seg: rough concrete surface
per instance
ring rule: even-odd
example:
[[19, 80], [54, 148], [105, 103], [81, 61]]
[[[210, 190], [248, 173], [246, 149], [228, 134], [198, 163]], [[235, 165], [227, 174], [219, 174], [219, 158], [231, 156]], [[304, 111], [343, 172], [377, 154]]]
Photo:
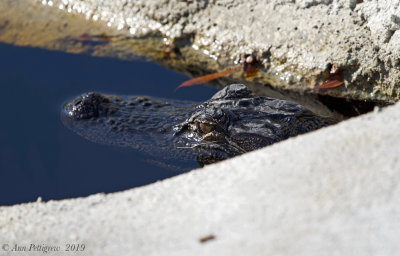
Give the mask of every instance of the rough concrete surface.
[[31, 0], [47, 6], [58, 8], [64, 11], [81, 15], [88, 19], [104, 22], [108, 26], [137, 37], [159, 34], [165, 36], [167, 41], [184, 41], [197, 50], [225, 65], [232, 65], [233, 61], [238, 61], [244, 53], [253, 53], [259, 57], [265, 69], [265, 74], [272, 85], [289, 90], [306, 91], [327, 79], [329, 65], [334, 64], [344, 72], [345, 87], [324, 92], [333, 96], [392, 101], [400, 98], [399, 82], [400, 78], [400, 11], [398, 1], [352, 0], [225, 0], [164, 1], [154, 0], [149, 1], [133, 0], [112, 1], [104, 0]]
[[[190, 44], [180, 43], [172, 43], [175, 45], [180, 44], [179, 48], [174, 47], [175, 51], [169, 58], [168, 51], [172, 45], [161, 36], [135, 37], [128, 32], [114, 27], [108, 27], [106, 23], [92, 20], [86, 20], [86, 16], [70, 14], [55, 7], [53, 2], [49, 7], [50, 2], [40, 3], [29, 0], [2, 0], [0, 4], [0, 42], [27, 47], [39, 47], [51, 50], [57, 50], [72, 53], [88, 54], [98, 57], [111, 57], [130, 61], [138, 58], [138, 55], [174, 70], [188, 75], [197, 76], [212, 73], [219, 70], [223, 66], [216, 63], [214, 59], [209, 57], [198, 50], [194, 50]], [[251, 81], [244, 82], [257, 96], [266, 96], [293, 101], [304, 106], [319, 115], [339, 120], [343, 119], [343, 113], [320, 100], [318, 95], [312, 94], [300, 95], [295, 91], [285, 91], [277, 90], [271, 86], [264, 86], [259, 76]], [[232, 83], [239, 83], [244, 79], [242, 69], [217, 80], [213, 81], [213, 86], [220, 88]], [[266, 72], [256, 72], [260, 75]]]
[[[272, 146], [147, 186], [107, 195], [99, 194], [84, 198], [58, 201], [38, 202], [0, 208], [0, 248], [10, 250], [17, 245], [29, 248], [31, 244], [46, 246], [60, 246], [60, 250], [64, 250], [66, 244], [85, 244], [85, 251], [74, 255], [306, 255], [397, 255], [400, 250], [399, 238], [400, 232], [400, 154], [399, 149], [400, 103], [351, 120], [276, 144]], [[28, 255], [25, 253], [5, 252], [0, 250], [0, 255]], [[200, 239], [211, 235], [215, 238], [201, 244]], [[54, 252], [50, 255], [71, 255], [64, 252]]]

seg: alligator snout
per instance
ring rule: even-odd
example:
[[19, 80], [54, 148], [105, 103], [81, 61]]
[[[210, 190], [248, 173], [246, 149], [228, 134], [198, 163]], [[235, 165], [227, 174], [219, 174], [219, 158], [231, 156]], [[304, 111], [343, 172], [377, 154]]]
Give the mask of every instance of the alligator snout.
[[73, 99], [65, 104], [63, 108], [63, 111], [66, 116], [72, 119], [77, 120], [95, 118], [99, 116], [99, 104], [102, 103], [106, 100], [101, 94], [93, 92], [89, 92], [81, 95]]

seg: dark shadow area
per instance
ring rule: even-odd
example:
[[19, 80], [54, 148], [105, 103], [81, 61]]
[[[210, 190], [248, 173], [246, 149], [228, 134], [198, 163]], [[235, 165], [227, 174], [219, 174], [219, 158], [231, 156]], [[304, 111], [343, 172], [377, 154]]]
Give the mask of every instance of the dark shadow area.
[[379, 102], [366, 101], [347, 99], [341, 98], [337, 98], [327, 95], [318, 95], [318, 100], [320, 101], [331, 110], [341, 114], [347, 118], [353, 117], [373, 111], [376, 106], [381, 107], [387, 106], [387, 103]]

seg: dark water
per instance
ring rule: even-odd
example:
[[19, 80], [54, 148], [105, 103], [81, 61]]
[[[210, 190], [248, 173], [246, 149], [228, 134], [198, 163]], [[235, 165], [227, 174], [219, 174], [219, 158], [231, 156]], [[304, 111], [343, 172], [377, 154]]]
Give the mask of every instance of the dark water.
[[87, 195], [99, 192], [113, 192], [148, 184], [180, 173], [149, 163], [149, 157], [128, 148], [120, 148], [93, 143], [75, 134], [63, 126], [60, 120], [60, 109], [65, 101], [84, 92], [95, 91], [107, 93], [145, 95], [168, 98], [203, 101], [211, 97], [217, 90], [201, 86], [180, 89], [176, 93], [174, 90], [186, 77], [168, 70], [153, 63], [141, 61], [130, 62], [79, 55], [74, 55], [29, 48], [23, 48], [0, 44], [0, 75], [1, 97], [0, 106], [1, 110], [0, 141], [0, 206], [37, 200], [39, 196], [44, 200], [68, 198]]

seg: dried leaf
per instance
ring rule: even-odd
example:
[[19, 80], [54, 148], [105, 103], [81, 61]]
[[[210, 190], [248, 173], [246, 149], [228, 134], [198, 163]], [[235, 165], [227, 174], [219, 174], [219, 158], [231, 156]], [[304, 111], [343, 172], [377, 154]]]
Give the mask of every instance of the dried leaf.
[[335, 80], [329, 80], [323, 83], [318, 86], [314, 87], [313, 90], [320, 89], [324, 89], [335, 88], [340, 86], [344, 83], [343, 81]]
[[241, 66], [240, 64], [239, 64], [235, 66], [219, 72], [203, 76], [192, 79], [184, 82], [178, 86], [175, 90], [176, 90], [182, 87], [195, 85], [199, 84], [203, 84], [205, 83], [213, 80], [226, 75], [232, 72]]

